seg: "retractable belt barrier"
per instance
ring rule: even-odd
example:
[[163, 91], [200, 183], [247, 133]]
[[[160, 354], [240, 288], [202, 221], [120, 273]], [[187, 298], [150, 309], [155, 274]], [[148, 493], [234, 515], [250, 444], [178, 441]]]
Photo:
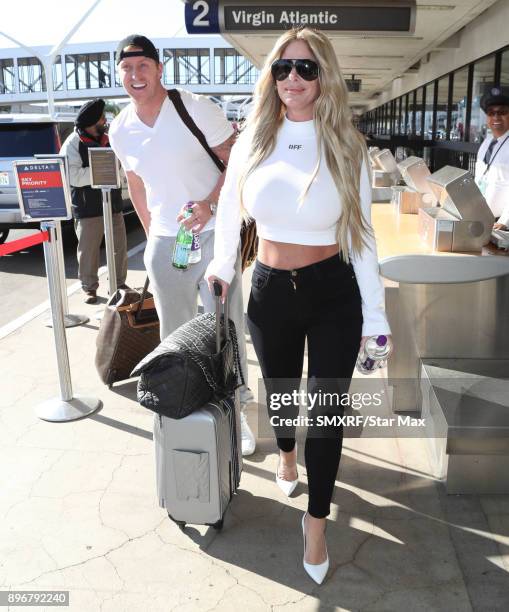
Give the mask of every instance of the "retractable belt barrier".
[[40, 232], [0, 245], [0, 257], [6, 255], [21, 251], [30, 247], [44, 242], [50, 239], [47, 231], [40, 231]]

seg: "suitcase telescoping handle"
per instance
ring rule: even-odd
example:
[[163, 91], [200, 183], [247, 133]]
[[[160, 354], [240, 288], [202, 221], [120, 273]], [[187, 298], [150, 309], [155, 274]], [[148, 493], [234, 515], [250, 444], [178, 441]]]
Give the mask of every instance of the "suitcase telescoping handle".
[[221, 314], [224, 315], [224, 321], [225, 337], [228, 341], [230, 335], [228, 313], [228, 299], [226, 296], [223, 308], [223, 313], [221, 311], [221, 302], [222, 286], [216, 279], [213, 283], [214, 294], [216, 299], [216, 351], [220, 352], [222, 343], [220, 322], [221, 320]]

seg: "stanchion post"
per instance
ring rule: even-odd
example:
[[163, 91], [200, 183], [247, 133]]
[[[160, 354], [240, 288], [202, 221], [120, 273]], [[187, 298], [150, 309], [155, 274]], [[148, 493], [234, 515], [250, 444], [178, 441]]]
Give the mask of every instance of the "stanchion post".
[[64, 318], [64, 325], [65, 323], [65, 316], [68, 315], [68, 301], [66, 284], [65, 265], [63, 250], [63, 243], [61, 222], [56, 220], [56, 236], [57, 244], [56, 249], [60, 279], [60, 283], [62, 298], [62, 303]]
[[[59, 281], [59, 285], [61, 290], [64, 319], [64, 325], [66, 328], [73, 327], [87, 323], [91, 319], [84, 315], [69, 314], [68, 309], [68, 302], [66, 281], [65, 266], [63, 247], [63, 242], [61, 222], [56, 220], [56, 255], [58, 263]], [[45, 321], [45, 325], [49, 327], [53, 327], [53, 319], [51, 318]]]
[[62, 294], [61, 286], [60, 279], [61, 281], [56, 243], [57, 237], [57, 222], [53, 221], [41, 222], [41, 229], [48, 232], [49, 240], [44, 242], [44, 253], [47, 275], [55, 344], [58, 368], [61, 397], [62, 401], [69, 401], [73, 398], [67, 343], [65, 331]]
[[69, 358], [64, 319], [61, 280], [58, 257], [57, 236], [57, 221], [43, 221], [41, 225], [41, 229], [48, 232], [49, 240], [44, 242], [44, 253], [53, 325], [54, 339], [60, 389], [60, 399], [56, 398], [45, 401], [36, 407], [36, 413], [39, 418], [53, 422], [62, 422], [76, 420], [94, 412], [103, 405], [99, 399], [92, 397], [86, 397], [79, 395], [73, 396]]
[[111, 190], [103, 188], [102, 191], [103, 213], [104, 221], [104, 229], [108, 274], [109, 294], [111, 297], [117, 289], [116, 270], [114, 251], [113, 226], [113, 219], [111, 197]]
[[[60, 285], [62, 292], [62, 299], [64, 318], [64, 323], [65, 327], [73, 327], [87, 323], [91, 319], [84, 315], [69, 314], [64, 255], [62, 229], [61, 221], [56, 221], [57, 250], [60, 278]], [[57, 159], [62, 161], [64, 168], [64, 173], [66, 189], [70, 194], [69, 172], [68, 163], [66, 156], [58, 154], [35, 154], [33, 158], [46, 161], [49, 160]], [[45, 326], [52, 327], [52, 318], [45, 321]]]
[[47, 232], [49, 239], [44, 241], [44, 253], [47, 276], [60, 390], [60, 398], [52, 398], [36, 406], [35, 411], [39, 418], [53, 422], [73, 421], [95, 412], [102, 404], [98, 398], [73, 395], [64, 317], [64, 303], [62, 287], [63, 279], [60, 268], [58, 252], [60, 246], [57, 242], [57, 221], [71, 218], [70, 196], [65, 180], [63, 160], [49, 159], [47, 160], [26, 160], [12, 161], [22, 221], [27, 222], [40, 221], [42, 230]]
[[[111, 196], [111, 189], [118, 189], [120, 185], [119, 168], [118, 161], [112, 149], [108, 147], [89, 147], [88, 152], [92, 188], [101, 189], [102, 193], [105, 241], [108, 273], [109, 291], [110, 297], [117, 291], [116, 270], [114, 252], [113, 229], [113, 218]], [[98, 314], [99, 319], [102, 314]]]

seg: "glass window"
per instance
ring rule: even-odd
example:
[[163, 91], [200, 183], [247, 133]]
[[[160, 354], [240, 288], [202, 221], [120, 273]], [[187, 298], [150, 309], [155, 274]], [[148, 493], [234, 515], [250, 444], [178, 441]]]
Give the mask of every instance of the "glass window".
[[501, 62], [500, 86], [503, 88], [505, 93], [509, 88], [509, 49], [502, 53]]
[[214, 62], [215, 84], [253, 84], [258, 80], [259, 72], [253, 64], [248, 59], [241, 55], [234, 49], [214, 49]]
[[15, 93], [14, 63], [13, 59], [0, 59], [0, 94], [4, 94]]
[[54, 91], [59, 91], [63, 90], [63, 80], [62, 65], [61, 56], [58, 56], [55, 60], [53, 67], [52, 73], [53, 79], [53, 87]]
[[423, 100], [425, 88], [421, 86], [421, 88], [417, 90], [416, 95], [415, 122], [415, 134], [418, 136], [422, 136], [423, 109]]
[[67, 87], [68, 90], [91, 89], [107, 87], [111, 87], [111, 78], [109, 57], [109, 53], [105, 52], [102, 53], [65, 55]]
[[397, 100], [393, 99], [390, 104], [391, 112], [391, 118], [390, 131], [391, 135], [395, 133], [397, 114], [396, 110], [397, 108]]
[[424, 139], [428, 139], [431, 140], [433, 136], [433, 112], [434, 90], [434, 83], [430, 83], [424, 87], [424, 133], [423, 135]]
[[446, 139], [448, 102], [449, 86], [449, 76], [447, 75], [438, 80], [438, 86], [437, 110], [436, 127], [435, 140], [441, 140]]
[[406, 135], [407, 133], [407, 120], [409, 112], [409, 105], [408, 94], [407, 94], [402, 97], [402, 114], [401, 112], [402, 123], [401, 134]]
[[210, 84], [210, 56], [208, 47], [199, 49], [164, 49], [163, 54], [163, 75], [164, 83], [169, 85], [202, 84]]
[[485, 138], [487, 131], [486, 120], [486, 116], [480, 107], [480, 100], [483, 94], [487, 92], [490, 88], [494, 86], [495, 60], [495, 56], [493, 55], [485, 59], [479, 61], [474, 64], [472, 102], [472, 107], [470, 125], [470, 142], [480, 143]]
[[408, 96], [408, 111], [406, 119], [406, 132], [409, 137], [413, 136], [415, 133], [415, 92], [411, 92]]
[[399, 98], [394, 99], [394, 110], [393, 129], [393, 133], [395, 134], [399, 134]]
[[116, 62], [116, 50], [113, 55], [114, 73], [114, 81], [115, 87], [122, 87], [122, 83], [121, 78], [119, 72], [118, 66]]
[[34, 57], [30, 57], [26, 58], [18, 58], [18, 75], [21, 93], [28, 93], [33, 92], [46, 91], [46, 85], [44, 73], [42, 65], [38, 59]]
[[21, 157], [30, 157], [37, 153], [54, 153], [56, 145], [54, 124], [50, 123], [24, 123], [22, 124], [11, 123], [7, 124], [0, 124], [0, 157], [8, 157], [12, 158]]
[[396, 129], [396, 133], [398, 134], [402, 134], [403, 132], [402, 126], [403, 124], [403, 118], [402, 120], [403, 114], [403, 97], [400, 97], [397, 102], [397, 108]]
[[453, 90], [451, 116], [451, 123], [450, 140], [464, 140], [465, 127], [466, 121], [468, 78], [468, 66], [454, 73]]

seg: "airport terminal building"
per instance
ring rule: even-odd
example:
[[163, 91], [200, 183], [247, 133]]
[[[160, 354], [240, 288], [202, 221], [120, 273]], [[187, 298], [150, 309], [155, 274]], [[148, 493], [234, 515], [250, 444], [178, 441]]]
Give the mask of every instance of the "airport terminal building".
[[[37, 589], [69, 592], [71, 610], [179, 610], [329, 610], [505, 612], [509, 599], [509, 216], [509, 132], [493, 127], [493, 117], [509, 123], [509, 0], [179, 0], [188, 35], [153, 39], [162, 65], [162, 84], [209, 97], [222, 108], [228, 120], [240, 126], [253, 107], [253, 90], [276, 39], [291, 25], [311, 25], [328, 33], [347, 85], [354, 123], [366, 141], [373, 199], [371, 210], [387, 316], [395, 349], [386, 364], [370, 377], [356, 371], [351, 383], [354, 391], [380, 390], [384, 401], [365, 418], [355, 408], [347, 424], [326, 539], [331, 562], [328, 580], [319, 587], [307, 582], [302, 567], [301, 515], [306, 503], [305, 443], [299, 428], [297, 456], [299, 483], [290, 497], [277, 490], [278, 454], [261, 415], [267, 411], [263, 381], [251, 337], [247, 335], [248, 373], [255, 399], [245, 410], [257, 438], [256, 452], [241, 461], [242, 478], [219, 529], [174, 523], [157, 501], [153, 443], [161, 439], [160, 421], [138, 405], [135, 379], [108, 386], [100, 382], [94, 364], [98, 321], [66, 331], [70, 365], [76, 387], [90, 389], [103, 409], [81, 420], [57, 424], [36, 417], [32, 408], [58, 387], [51, 333], [41, 320], [47, 306], [0, 328], [0, 370], [4, 377], [0, 402], [0, 466], [7, 465], [0, 509], [5, 532], [0, 533], [0, 591]], [[22, 221], [13, 203], [12, 152], [29, 132], [51, 124], [51, 149], [26, 154], [58, 154], [63, 123], [88, 99], [103, 98], [112, 117], [128, 103], [116, 62], [117, 40], [0, 49], [0, 276], [11, 272], [1, 250], [11, 223]], [[129, 251], [128, 285], [140, 288], [146, 280], [143, 242]], [[495, 210], [488, 196], [491, 167], [499, 172], [493, 180], [507, 201]], [[203, 482], [203, 452], [182, 448], [181, 466], [198, 465]], [[250, 296], [253, 265], [242, 274], [245, 310]], [[187, 501], [198, 494], [179, 477]], [[69, 287], [69, 309], [82, 307]]]

